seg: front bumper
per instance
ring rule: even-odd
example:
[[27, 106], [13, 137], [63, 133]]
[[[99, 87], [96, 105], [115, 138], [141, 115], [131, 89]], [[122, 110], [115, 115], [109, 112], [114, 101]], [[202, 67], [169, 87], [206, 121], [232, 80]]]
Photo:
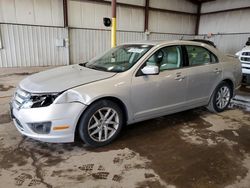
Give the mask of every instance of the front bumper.
[[242, 83], [249, 84], [250, 84], [250, 74], [247, 74], [243, 73], [242, 79]]
[[250, 74], [250, 62], [245, 61], [241, 61], [242, 73], [245, 74]]
[[[18, 110], [11, 105], [11, 112], [14, 124], [19, 132], [24, 135], [33, 139], [45, 142], [60, 143], [73, 142], [75, 135], [75, 129], [79, 118], [86, 107], [84, 104], [75, 102], [75, 103], [56, 104], [52, 104], [47, 107], [36, 108], [22, 109]], [[51, 122], [51, 131], [47, 134], [40, 134], [36, 133], [30, 128], [28, 124], [33, 123], [40, 123], [42, 122]], [[65, 126], [69, 127], [65, 129], [60, 129], [54, 130], [54, 128], [60, 126]]]
[[242, 68], [242, 73], [245, 74], [250, 74], [250, 67], [248, 68]]

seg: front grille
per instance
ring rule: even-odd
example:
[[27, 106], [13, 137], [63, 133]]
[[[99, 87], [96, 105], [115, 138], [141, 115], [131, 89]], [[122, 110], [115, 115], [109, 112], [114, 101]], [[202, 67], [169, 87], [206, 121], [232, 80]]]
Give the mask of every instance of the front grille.
[[249, 61], [250, 63], [250, 57], [241, 57], [241, 61], [247, 61], [248, 62]]
[[14, 96], [13, 104], [14, 108], [19, 109], [21, 108], [23, 104], [29, 100], [30, 100], [30, 93], [27, 92], [19, 88], [18, 88], [15, 93]]
[[245, 56], [250, 56], [250, 52], [243, 52], [242, 55]]

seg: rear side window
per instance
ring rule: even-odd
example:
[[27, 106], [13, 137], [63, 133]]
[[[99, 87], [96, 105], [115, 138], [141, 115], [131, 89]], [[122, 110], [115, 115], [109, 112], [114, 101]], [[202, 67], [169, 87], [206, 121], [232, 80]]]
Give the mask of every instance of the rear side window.
[[186, 46], [188, 57], [189, 62], [189, 66], [194, 66], [207, 64], [212, 63], [217, 63], [218, 61], [217, 57], [208, 50], [202, 47], [198, 46], [193, 46], [189, 45], [191, 46]]

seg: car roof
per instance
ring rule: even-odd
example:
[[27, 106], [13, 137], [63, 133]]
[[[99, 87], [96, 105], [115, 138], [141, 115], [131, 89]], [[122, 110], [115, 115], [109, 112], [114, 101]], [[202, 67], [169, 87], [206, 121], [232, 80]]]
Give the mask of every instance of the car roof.
[[125, 43], [122, 45], [151, 45], [155, 46], [160, 45], [179, 45], [177, 44], [182, 45], [194, 45], [203, 46], [210, 49], [211, 47], [214, 48], [214, 47], [203, 42], [187, 40], [175, 40], [171, 41], [163, 40], [145, 40], [143, 41], [138, 41]]
[[122, 44], [129, 45], [134, 45], [132, 44], [138, 45], [136, 44], [141, 45], [154, 45], [152, 46], [157, 45], [163, 42], [167, 42], [168, 41], [158, 40], [143, 40], [141, 41], [137, 41], [124, 43]]
[[167, 45], [192, 45], [204, 47], [212, 52], [218, 56], [219, 54], [222, 55], [220, 51], [218, 51], [218, 49], [213, 47], [213, 46], [207, 44], [203, 42], [194, 41], [186, 40], [175, 40], [171, 41], [161, 40], [146, 40], [144, 41], [140, 41], [125, 43], [122, 45], [151, 45], [155, 47]]
[[214, 47], [215, 49], [216, 47], [216, 46], [213, 41], [202, 39], [191, 39], [193, 40], [189, 40], [192, 41], [199, 42], [207, 44]]
[[241, 50], [244, 51], [250, 51], [250, 46], [246, 46]]

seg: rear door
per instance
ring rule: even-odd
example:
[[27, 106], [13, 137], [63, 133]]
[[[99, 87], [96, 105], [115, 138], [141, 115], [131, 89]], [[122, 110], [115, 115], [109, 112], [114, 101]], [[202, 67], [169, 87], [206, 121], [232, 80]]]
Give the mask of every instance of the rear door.
[[191, 105], [203, 105], [207, 104], [210, 98], [211, 94], [218, 83], [222, 78], [222, 67], [220, 63], [218, 62], [218, 58], [211, 52], [207, 49], [203, 47], [199, 46], [191, 45], [186, 45], [186, 54], [188, 57], [188, 76], [189, 74], [188, 81], [187, 102]]

